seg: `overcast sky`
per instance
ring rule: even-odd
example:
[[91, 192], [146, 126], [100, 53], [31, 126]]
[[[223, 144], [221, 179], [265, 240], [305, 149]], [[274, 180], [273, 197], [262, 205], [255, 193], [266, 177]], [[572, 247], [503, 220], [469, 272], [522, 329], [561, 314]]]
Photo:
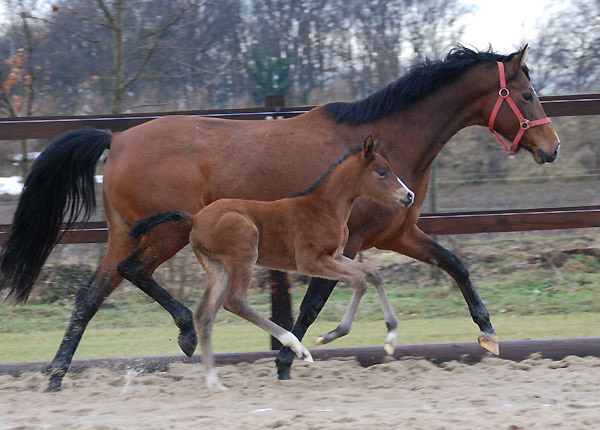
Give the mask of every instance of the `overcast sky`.
[[475, 14], [464, 20], [465, 30], [461, 43], [471, 45], [480, 49], [485, 49], [490, 42], [495, 51], [506, 54], [515, 51], [525, 43], [529, 43], [531, 48], [535, 50], [535, 37], [539, 30], [539, 26], [550, 13], [568, 7], [570, 1], [534, 0], [460, 0], [467, 6], [476, 9]]

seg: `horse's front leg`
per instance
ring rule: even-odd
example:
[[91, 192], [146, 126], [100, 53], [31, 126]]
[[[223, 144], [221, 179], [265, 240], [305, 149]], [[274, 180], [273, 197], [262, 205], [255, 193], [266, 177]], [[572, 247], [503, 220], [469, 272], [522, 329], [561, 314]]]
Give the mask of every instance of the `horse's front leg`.
[[[310, 282], [308, 288], [300, 306], [299, 314], [291, 332], [301, 341], [309, 328], [315, 320], [321, 311], [338, 281], [330, 280], [316, 277], [312, 277]], [[296, 355], [289, 347], [283, 347], [279, 352], [276, 359], [276, 363], [279, 380], [286, 380], [291, 379], [291, 366]]]
[[469, 273], [465, 266], [457, 256], [437, 243], [415, 225], [409, 230], [395, 238], [377, 245], [377, 248], [395, 251], [422, 261], [439, 267], [451, 276], [456, 282], [466, 301], [473, 320], [481, 330], [478, 340], [480, 345], [485, 349], [497, 355], [499, 354], [498, 338], [491, 324], [488, 311], [470, 280]]

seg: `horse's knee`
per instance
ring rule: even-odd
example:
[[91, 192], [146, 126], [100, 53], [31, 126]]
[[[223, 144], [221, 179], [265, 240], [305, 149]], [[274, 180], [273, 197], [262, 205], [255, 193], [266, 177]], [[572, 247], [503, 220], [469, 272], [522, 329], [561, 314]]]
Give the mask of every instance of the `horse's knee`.
[[140, 252], [138, 249], [124, 260], [119, 263], [117, 267], [117, 271], [119, 275], [128, 280], [134, 283], [142, 274], [144, 270], [142, 262], [139, 257]]
[[440, 246], [436, 244], [441, 254], [442, 259], [437, 259], [436, 264], [454, 278], [457, 282], [461, 283], [468, 282], [470, 276], [468, 270], [461, 260], [455, 254]]

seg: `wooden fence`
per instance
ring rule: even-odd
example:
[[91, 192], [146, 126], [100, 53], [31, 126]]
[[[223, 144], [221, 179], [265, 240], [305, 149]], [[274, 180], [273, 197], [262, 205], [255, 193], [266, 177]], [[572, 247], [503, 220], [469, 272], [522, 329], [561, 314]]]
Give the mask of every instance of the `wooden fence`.
[[[0, 140], [41, 139], [50, 139], [64, 132], [77, 127], [86, 126], [121, 131], [150, 120], [169, 115], [186, 115], [247, 120], [289, 118], [310, 110], [314, 106], [292, 107], [285, 107], [283, 96], [266, 96], [265, 107], [243, 109], [203, 110], [98, 116], [94, 115], [73, 116], [33, 117], [0, 119]], [[600, 227], [600, 206], [582, 206], [576, 207], [461, 212], [422, 214], [417, 225], [428, 234], [436, 235], [566, 229], [594, 227]], [[541, 97], [542, 106], [550, 117], [600, 115], [600, 94], [585, 94]], [[274, 272], [272, 276], [273, 320], [288, 329], [291, 325], [291, 304], [289, 296], [289, 282], [286, 276]], [[63, 237], [63, 243], [103, 243], [107, 241], [107, 227], [105, 222], [91, 222], [85, 225], [77, 222], [73, 229]], [[0, 225], [0, 244], [4, 243], [10, 225]]]

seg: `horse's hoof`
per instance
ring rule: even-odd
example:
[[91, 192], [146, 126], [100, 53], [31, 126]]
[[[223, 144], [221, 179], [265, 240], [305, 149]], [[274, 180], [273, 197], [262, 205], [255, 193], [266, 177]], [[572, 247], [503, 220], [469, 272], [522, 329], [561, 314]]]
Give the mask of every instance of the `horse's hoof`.
[[286, 368], [284, 369], [278, 369], [278, 379], [281, 380], [291, 380], [291, 372], [290, 368]]
[[322, 345], [325, 344], [325, 339], [323, 335], [319, 336], [318, 336], [315, 342], [317, 346], [318, 345]]
[[50, 379], [50, 381], [48, 387], [43, 391], [46, 393], [58, 392], [61, 391], [62, 384], [62, 380], [58, 380]]
[[277, 369], [278, 377], [279, 380], [291, 380], [291, 362], [283, 362], [278, 357], [275, 361]]
[[485, 333], [481, 333], [479, 337], [478, 336], [478, 341], [481, 347], [495, 355], [499, 355], [499, 345], [497, 336], [492, 334]]
[[189, 329], [180, 333], [178, 337], [178, 343], [181, 349], [187, 357], [191, 357], [196, 349], [198, 341], [194, 329]]

